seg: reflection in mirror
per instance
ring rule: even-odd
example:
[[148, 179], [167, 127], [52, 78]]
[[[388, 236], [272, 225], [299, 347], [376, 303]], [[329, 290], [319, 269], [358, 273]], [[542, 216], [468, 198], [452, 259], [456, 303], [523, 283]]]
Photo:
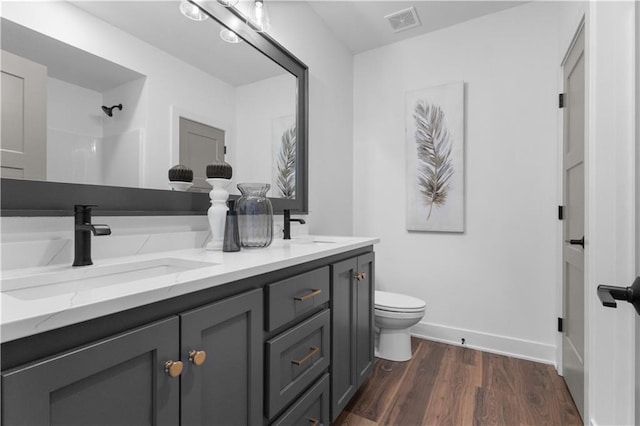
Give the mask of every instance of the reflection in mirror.
[[[295, 198], [297, 102], [297, 78], [245, 42], [230, 45], [219, 37], [222, 28], [213, 18], [198, 23], [181, 16], [178, 1], [115, 2], [10, 2], [3, 5], [2, 16], [2, 177], [140, 188], [168, 189], [167, 169], [180, 163], [192, 168], [196, 177], [205, 178], [203, 166], [223, 156], [234, 168], [233, 182], [266, 182], [272, 185], [271, 197]], [[224, 142], [193, 132], [182, 123], [193, 123], [222, 132]], [[37, 91], [21, 91], [12, 77], [21, 72], [31, 88], [41, 86]], [[195, 185], [193, 190], [207, 191], [207, 186]], [[25, 126], [17, 126], [18, 118], [26, 120]]]

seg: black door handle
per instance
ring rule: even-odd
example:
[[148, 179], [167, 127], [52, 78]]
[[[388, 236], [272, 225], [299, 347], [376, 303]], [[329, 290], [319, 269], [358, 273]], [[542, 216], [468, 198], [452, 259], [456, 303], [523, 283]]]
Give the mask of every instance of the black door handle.
[[640, 277], [636, 277], [633, 283], [630, 287], [620, 287], [601, 285], [597, 286], [597, 294], [603, 305], [607, 307], [616, 308], [617, 306], [616, 300], [623, 300], [632, 303], [639, 316], [640, 314]]
[[580, 239], [574, 239], [566, 240], [564, 241], [572, 245], [579, 245], [583, 247], [584, 249], [585, 240], [584, 236]]

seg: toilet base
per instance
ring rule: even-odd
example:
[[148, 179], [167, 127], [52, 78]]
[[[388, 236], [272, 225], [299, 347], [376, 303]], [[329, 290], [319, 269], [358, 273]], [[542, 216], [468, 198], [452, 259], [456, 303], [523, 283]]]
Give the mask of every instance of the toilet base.
[[375, 354], [376, 357], [392, 361], [403, 362], [410, 360], [412, 356], [411, 349], [411, 337], [409, 329], [379, 329], [380, 331], [376, 339]]

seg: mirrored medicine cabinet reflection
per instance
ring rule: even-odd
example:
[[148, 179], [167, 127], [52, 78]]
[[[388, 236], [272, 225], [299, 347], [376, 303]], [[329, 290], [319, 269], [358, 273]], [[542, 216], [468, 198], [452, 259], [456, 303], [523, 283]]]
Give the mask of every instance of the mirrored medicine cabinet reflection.
[[[204, 214], [209, 206], [208, 187], [204, 180], [207, 164], [224, 159], [234, 167], [233, 184], [248, 182], [269, 182], [272, 188], [269, 194], [276, 212], [288, 209], [303, 213], [307, 211], [307, 144], [308, 68], [267, 34], [254, 31], [239, 11], [209, 0], [198, 4], [210, 18], [196, 23], [180, 14], [178, 1], [137, 1], [57, 2], [9, 2], [3, 5], [1, 27], [2, 60], [2, 215], [25, 216], [71, 215], [74, 204], [98, 204], [97, 215], [175, 215]], [[169, 191], [167, 169], [182, 162], [194, 170], [194, 186], [187, 192]], [[286, 162], [283, 146], [289, 146], [288, 166], [293, 168], [294, 179], [283, 189], [281, 171]], [[223, 28], [232, 28], [242, 40], [230, 45], [218, 36]]]

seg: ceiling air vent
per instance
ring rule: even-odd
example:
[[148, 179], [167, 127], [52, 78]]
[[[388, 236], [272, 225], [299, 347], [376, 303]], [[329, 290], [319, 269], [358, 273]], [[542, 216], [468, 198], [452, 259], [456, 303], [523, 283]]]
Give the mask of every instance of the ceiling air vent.
[[421, 24], [416, 11], [414, 7], [410, 7], [385, 16], [384, 18], [387, 19], [391, 27], [394, 32], [399, 32], [414, 28], [421, 25]]

